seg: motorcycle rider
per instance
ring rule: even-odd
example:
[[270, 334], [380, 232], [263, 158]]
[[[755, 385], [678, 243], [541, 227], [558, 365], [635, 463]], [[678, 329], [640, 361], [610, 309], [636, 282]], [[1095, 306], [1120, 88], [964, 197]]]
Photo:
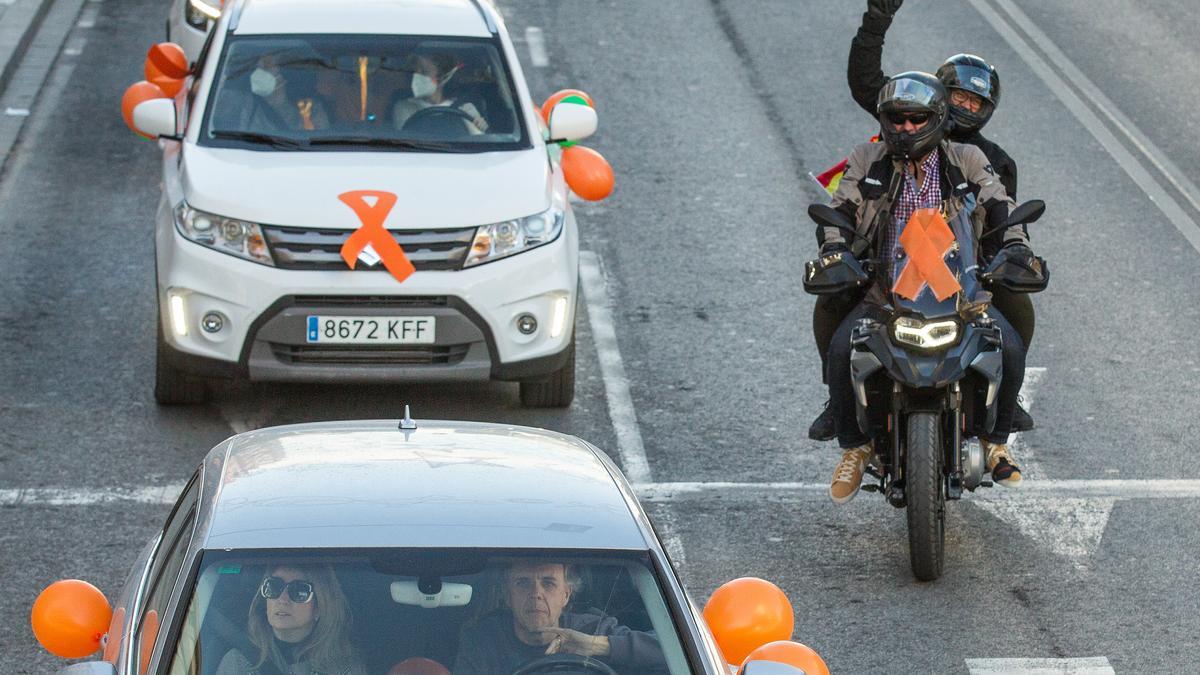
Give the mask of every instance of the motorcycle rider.
[[[1013, 204], [979, 147], [946, 141], [944, 123], [949, 113], [946, 92], [939, 79], [929, 73], [905, 72], [890, 78], [880, 92], [877, 105], [882, 142], [861, 144], [854, 149], [831, 205], [850, 219], [860, 236], [848, 241], [844, 232], [832, 227], [821, 228], [821, 256], [848, 252], [860, 259], [872, 258], [879, 261], [874, 283], [842, 319], [829, 346], [828, 375], [832, 411], [839, 444], [844, 452], [831, 481], [830, 494], [835, 503], [849, 502], [857, 493], [864, 471], [873, 454], [871, 440], [858, 426], [850, 374], [850, 332], [861, 318], [886, 319], [882, 308], [887, 302], [887, 289], [879, 283], [890, 284], [892, 266], [905, 263], [903, 251], [896, 246], [900, 233], [915, 209], [938, 208], [949, 223], [960, 217], [968, 217], [977, 242], [983, 230], [995, 231], [980, 248], [1004, 249], [1007, 258], [1026, 262], [1034, 260], [1023, 227], [1003, 228]], [[1025, 348], [1020, 336], [1002, 314], [993, 307], [987, 312], [1002, 332], [1003, 371], [994, 430], [980, 438], [993, 480], [1010, 488], [1018, 485], [1022, 477], [1008, 450], [1007, 442], [1024, 372]]]
[[[1000, 98], [1000, 80], [995, 68], [980, 57], [968, 54], [958, 54], [947, 59], [935, 73], [948, 91], [950, 124], [947, 134], [952, 141], [974, 145], [982, 150], [1010, 198], [1016, 200], [1017, 180], [1016, 162], [999, 146], [979, 133], [989, 120]], [[881, 64], [884, 36], [903, 0], [868, 0], [868, 11], [864, 13], [861, 25], [851, 44], [847, 73], [848, 83], [854, 100], [873, 117], [877, 116], [876, 105], [879, 92], [888, 80], [882, 71]], [[814, 306], [813, 329], [825, 373], [829, 342], [841, 320], [860, 298], [853, 294], [839, 296], [819, 296]], [[1027, 349], [1033, 337], [1035, 322], [1033, 306], [1028, 294], [1016, 293], [998, 287], [992, 289], [992, 304], [1001, 310], [1020, 334]], [[828, 405], [811, 425], [808, 435], [815, 440], [831, 440], [835, 435], [832, 411]], [[1034, 427], [1032, 417], [1017, 403], [1011, 431], [1026, 431]], [[997, 251], [985, 248], [985, 257], [990, 258]]]

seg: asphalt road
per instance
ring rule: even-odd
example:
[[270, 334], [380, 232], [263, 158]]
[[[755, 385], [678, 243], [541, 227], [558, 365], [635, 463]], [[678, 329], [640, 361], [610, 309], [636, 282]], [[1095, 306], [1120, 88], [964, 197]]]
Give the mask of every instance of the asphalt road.
[[[805, 175], [835, 163], [877, 126], [850, 99], [844, 77], [846, 50], [859, 20], [860, 2], [534, 0], [501, 4], [514, 37], [538, 26], [545, 37], [549, 65], [536, 67], [519, 41], [531, 89], [540, 97], [568, 85], [595, 97], [602, 130], [586, 144], [601, 150], [617, 170], [617, 191], [605, 203], [577, 205], [583, 244], [603, 266], [649, 484], [735, 482], [689, 493], [647, 486], [646, 503], [698, 603], [726, 579], [752, 574], [773, 580], [791, 595], [797, 612], [796, 638], [820, 651], [835, 672], [968, 672], [974, 658], [1103, 659], [1118, 672], [1189, 672], [1200, 659], [1200, 598], [1194, 574], [1200, 497], [1161, 489], [1166, 479], [1187, 478], [1199, 437], [1200, 360], [1190, 342], [1200, 330], [1200, 252], [1181, 234], [1200, 214], [1108, 116], [1116, 109], [1182, 178], [1198, 175], [1196, 34], [1200, 13], [1183, 1], [1037, 3], [1030, 0], [907, 1], [889, 35], [884, 70], [931, 69], [960, 50], [985, 55], [1003, 75], [1003, 101], [988, 130], [1020, 163], [1021, 197], [1046, 199], [1049, 211], [1033, 231], [1035, 249], [1053, 265], [1052, 286], [1035, 299], [1039, 318], [1026, 394], [1039, 428], [1020, 437], [1017, 457], [1030, 469], [1027, 490], [973, 496], [951, 507], [947, 575], [931, 585], [911, 580], [902, 514], [870, 494], [837, 508], [817, 489], [774, 490], [778, 481], [825, 484], [837, 451], [804, 435], [824, 399], [799, 270], [815, 248], [803, 208], [821, 195]], [[612, 417], [591, 326], [581, 312], [580, 384], [575, 406], [560, 412], [522, 410], [514, 385], [374, 387], [242, 386], [212, 405], [166, 409], [153, 403], [154, 280], [151, 218], [158, 190], [158, 149], [130, 135], [116, 111], [120, 91], [139, 76], [146, 46], [162, 37], [163, 0], [108, 0], [91, 28], [76, 28], [69, 42], [82, 52], [59, 57], [0, 179], [0, 426], [0, 492], [40, 487], [85, 490], [161, 485], [184, 480], [208, 447], [245, 428], [318, 419], [399, 417], [408, 402], [418, 417], [493, 420], [540, 426], [580, 435], [629, 462], [613, 426], [630, 431], [631, 416]], [[27, 626], [28, 609], [40, 588], [60, 577], [82, 577], [115, 594], [136, 549], [160, 525], [166, 506], [120, 503], [54, 507], [0, 502], [0, 564], [9, 591], [0, 595], [0, 673], [47, 672], [57, 663], [38, 649]], [[1074, 73], [1088, 78], [1110, 103], [1095, 105]], [[1107, 480], [1107, 491], [1085, 492], [1069, 480]], [[1040, 28], [1041, 38], [1021, 28], [1020, 14]]]

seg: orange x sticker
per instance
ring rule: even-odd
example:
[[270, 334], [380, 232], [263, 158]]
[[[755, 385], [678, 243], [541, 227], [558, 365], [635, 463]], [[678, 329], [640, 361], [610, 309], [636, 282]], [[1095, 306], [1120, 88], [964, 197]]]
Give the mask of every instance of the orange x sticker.
[[[397, 195], [388, 192], [363, 190], [343, 193], [337, 198], [353, 209], [363, 225], [348, 238], [341, 249], [341, 256], [350, 268], [354, 269], [361, 253], [369, 245], [380, 258], [389, 272], [399, 281], [403, 281], [414, 272], [415, 268], [404, 253], [401, 247], [383, 225], [389, 213], [397, 201]], [[377, 199], [373, 205], [366, 201], [370, 197]]]
[[894, 284], [893, 292], [910, 300], [915, 300], [923, 288], [928, 285], [939, 302], [961, 290], [961, 286], [945, 262], [945, 255], [951, 250], [956, 238], [938, 209], [927, 208], [914, 211], [898, 240], [909, 260]]

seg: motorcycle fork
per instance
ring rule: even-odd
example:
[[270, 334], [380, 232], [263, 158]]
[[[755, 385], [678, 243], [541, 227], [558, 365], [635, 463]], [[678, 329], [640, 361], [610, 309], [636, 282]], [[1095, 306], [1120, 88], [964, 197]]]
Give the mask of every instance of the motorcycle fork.
[[888, 502], [896, 508], [902, 508], [906, 506], [906, 498], [904, 490], [904, 468], [902, 452], [902, 427], [905, 426], [902, 417], [902, 409], [903, 389], [899, 383], [893, 383], [893, 387], [891, 399], [891, 415], [893, 422], [890, 427], [891, 480], [885, 492]]
[[946, 499], [961, 499], [963, 489], [962, 444], [963, 414], [961, 403], [961, 392], [959, 383], [955, 381], [948, 393], [948, 405], [950, 434], [946, 440], [949, 453], [949, 470], [946, 477]]

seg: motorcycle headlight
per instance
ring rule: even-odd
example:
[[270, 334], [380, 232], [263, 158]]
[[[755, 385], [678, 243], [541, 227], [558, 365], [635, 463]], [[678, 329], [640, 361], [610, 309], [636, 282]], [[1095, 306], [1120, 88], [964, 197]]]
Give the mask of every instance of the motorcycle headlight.
[[274, 263], [259, 224], [224, 217], [204, 212], [191, 207], [185, 202], [181, 202], [174, 210], [176, 228], [186, 239], [218, 251], [274, 267]]
[[480, 226], [477, 230], [468, 255], [464, 263], [465, 268], [489, 262], [527, 251], [551, 242], [557, 238], [562, 230], [565, 218], [565, 211], [556, 205], [546, 211], [523, 218]]
[[934, 349], [952, 344], [958, 339], [959, 326], [955, 320], [941, 320], [926, 322], [918, 318], [901, 316], [893, 322], [893, 336], [896, 342], [906, 345], [924, 349]]

